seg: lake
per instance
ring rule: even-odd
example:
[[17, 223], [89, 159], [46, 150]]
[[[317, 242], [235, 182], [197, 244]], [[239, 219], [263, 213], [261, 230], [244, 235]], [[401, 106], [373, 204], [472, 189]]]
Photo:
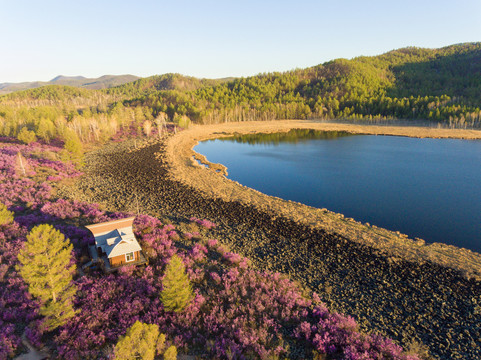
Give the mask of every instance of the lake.
[[341, 213], [356, 220], [407, 234], [410, 238], [418, 237], [430, 242], [441, 242], [481, 252], [481, 140], [435, 139], [425, 139], [391, 136], [355, 135], [339, 132], [323, 132], [311, 130], [296, 130], [285, 134], [267, 134], [249, 135], [205, 141], [196, 146], [195, 151], [205, 155], [209, 161], [223, 164], [228, 167], [229, 178], [266, 194]]

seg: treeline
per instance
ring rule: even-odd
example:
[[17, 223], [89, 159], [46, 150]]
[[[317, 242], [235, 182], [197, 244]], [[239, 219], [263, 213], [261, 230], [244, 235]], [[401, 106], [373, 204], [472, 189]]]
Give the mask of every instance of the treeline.
[[102, 90], [105, 94], [112, 95], [117, 99], [130, 99], [135, 98], [158, 91], [165, 90], [169, 90], [190, 91], [198, 89], [205, 86], [212, 86], [226, 81], [229, 79], [221, 79], [217, 80], [209, 79], [199, 79], [194, 77], [184, 76], [179, 74], [167, 73], [169, 74], [157, 75], [146, 78], [142, 78], [132, 82]]
[[466, 127], [481, 127], [481, 44], [465, 44], [434, 50], [410, 48], [398, 50], [376, 57], [362, 57], [351, 60], [339, 59], [311, 68], [281, 73], [265, 74], [202, 87], [189, 91], [182, 91], [176, 88], [153, 92], [125, 102], [129, 106], [146, 106], [152, 109], [154, 115], [158, 112], [166, 112], [171, 118], [175, 114], [185, 115], [199, 123], [215, 123], [233, 121], [318, 118], [323, 119], [344, 118], [358, 120], [385, 119], [418, 119], [446, 122], [453, 126]]
[[15, 92], [0, 96], [0, 105], [8, 106], [14, 108], [25, 107], [53, 106], [57, 107], [75, 109], [94, 106], [105, 106], [122, 98], [115, 98], [115, 97], [100, 90], [92, 90], [70, 86], [54, 85], [49, 85], [42, 87]]
[[74, 131], [80, 140], [85, 143], [107, 140], [121, 130], [142, 132], [145, 121], [150, 121], [154, 124], [151, 109], [144, 107], [125, 107], [120, 103], [116, 103], [108, 107], [94, 107], [75, 110], [54, 106], [30, 107], [26, 106], [15, 108], [0, 105], [0, 136], [6, 136], [17, 137], [24, 128], [34, 133], [38, 138], [43, 140], [47, 143], [54, 139], [64, 139], [64, 133], [68, 130]]
[[[212, 80], [187, 77], [177, 74], [168, 74], [146, 78], [116, 87], [102, 90], [90, 90], [65, 86], [50, 86], [12, 93], [0, 97], [0, 135], [15, 136], [30, 130], [38, 138], [47, 141], [57, 138], [63, 139], [66, 129], [73, 131], [81, 142], [105, 141], [120, 131], [146, 135], [160, 131], [167, 121], [173, 121], [184, 128], [191, 122], [206, 124], [236, 121], [258, 121], [282, 119], [349, 119], [353, 121], [406, 120], [425, 120], [442, 123], [454, 127], [481, 127], [481, 43], [448, 46], [441, 49], [404, 48], [373, 57], [361, 57], [350, 60], [338, 59], [311, 68], [265, 74], [244, 78]], [[25, 136], [26, 141], [33, 136]]]

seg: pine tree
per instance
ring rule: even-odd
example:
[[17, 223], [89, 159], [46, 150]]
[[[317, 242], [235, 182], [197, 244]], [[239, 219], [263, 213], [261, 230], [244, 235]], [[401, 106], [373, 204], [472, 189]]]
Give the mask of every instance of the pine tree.
[[177, 358], [177, 348], [173, 345], [166, 350], [163, 356], [164, 358], [164, 360], [176, 360]]
[[190, 124], [190, 120], [187, 116], [183, 115], [178, 115], [174, 117], [174, 123], [183, 128], [186, 129], [188, 128]]
[[166, 335], [161, 333], [158, 338], [157, 340], [156, 349], [157, 354], [160, 355], [164, 353], [166, 342]]
[[83, 161], [83, 155], [82, 144], [77, 134], [72, 129], [67, 129], [64, 135], [64, 149], [67, 154], [64, 154], [64, 160], [71, 160], [78, 165], [82, 165]]
[[75, 314], [72, 303], [77, 288], [72, 283], [72, 274], [75, 270], [75, 265], [70, 264], [71, 260], [72, 246], [63, 234], [48, 224], [43, 224], [33, 228], [27, 236], [27, 241], [23, 249], [19, 252], [18, 259], [22, 265], [18, 267], [20, 275], [29, 286], [29, 293], [39, 299], [41, 304], [40, 312], [45, 318], [45, 325], [48, 330], [52, 330], [63, 324]]
[[163, 289], [160, 295], [164, 308], [168, 311], [172, 311], [179, 312], [186, 308], [192, 299], [193, 295], [191, 285], [187, 275], [185, 271], [185, 267], [181, 259], [177, 255], [173, 255], [169, 263], [166, 268], [165, 276], [163, 282]]
[[49, 119], [43, 118], [41, 118], [37, 124], [35, 133], [41, 138], [45, 140], [48, 143], [54, 136], [56, 132], [55, 126], [53, 122]]
[[13, 216], [13, 212], [9, 211], [5, 204], [4, 204], [0, 202], [0, 225], [7, 225], [12, 223], [14, 218]]
[[28, 130], [28, 128], [23, 126], [17, 136], [17, 139], [21, 141], [26, 144], [29, 144], [37, 140], [35, 132]]
[[120, 338], [114, 350], [116, 360], [128, 360], [132, 359], [153, 360], [155, 356], [157, 341], [159, 337], [159, 329], [157, 324], [146, 324], [136, 321], [127, 331], [126, 335]]

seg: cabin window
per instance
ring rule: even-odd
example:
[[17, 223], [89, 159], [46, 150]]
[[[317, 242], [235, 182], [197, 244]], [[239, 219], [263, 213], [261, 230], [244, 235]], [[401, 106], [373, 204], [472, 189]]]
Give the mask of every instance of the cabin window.
[[126, 262], [129, 262], [134, 260], [134, 253], [132, 252], [125, 254]]

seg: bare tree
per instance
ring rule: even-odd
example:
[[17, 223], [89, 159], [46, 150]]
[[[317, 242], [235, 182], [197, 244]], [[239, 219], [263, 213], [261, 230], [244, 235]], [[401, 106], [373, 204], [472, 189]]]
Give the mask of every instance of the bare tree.
[[160, 112], [156, 118], [155, 121], [157, 125], [158, 135], [159, 135], [159, 139], [162, 137], [163, 129], [166, 125], [167, 114], [163, 112]]

